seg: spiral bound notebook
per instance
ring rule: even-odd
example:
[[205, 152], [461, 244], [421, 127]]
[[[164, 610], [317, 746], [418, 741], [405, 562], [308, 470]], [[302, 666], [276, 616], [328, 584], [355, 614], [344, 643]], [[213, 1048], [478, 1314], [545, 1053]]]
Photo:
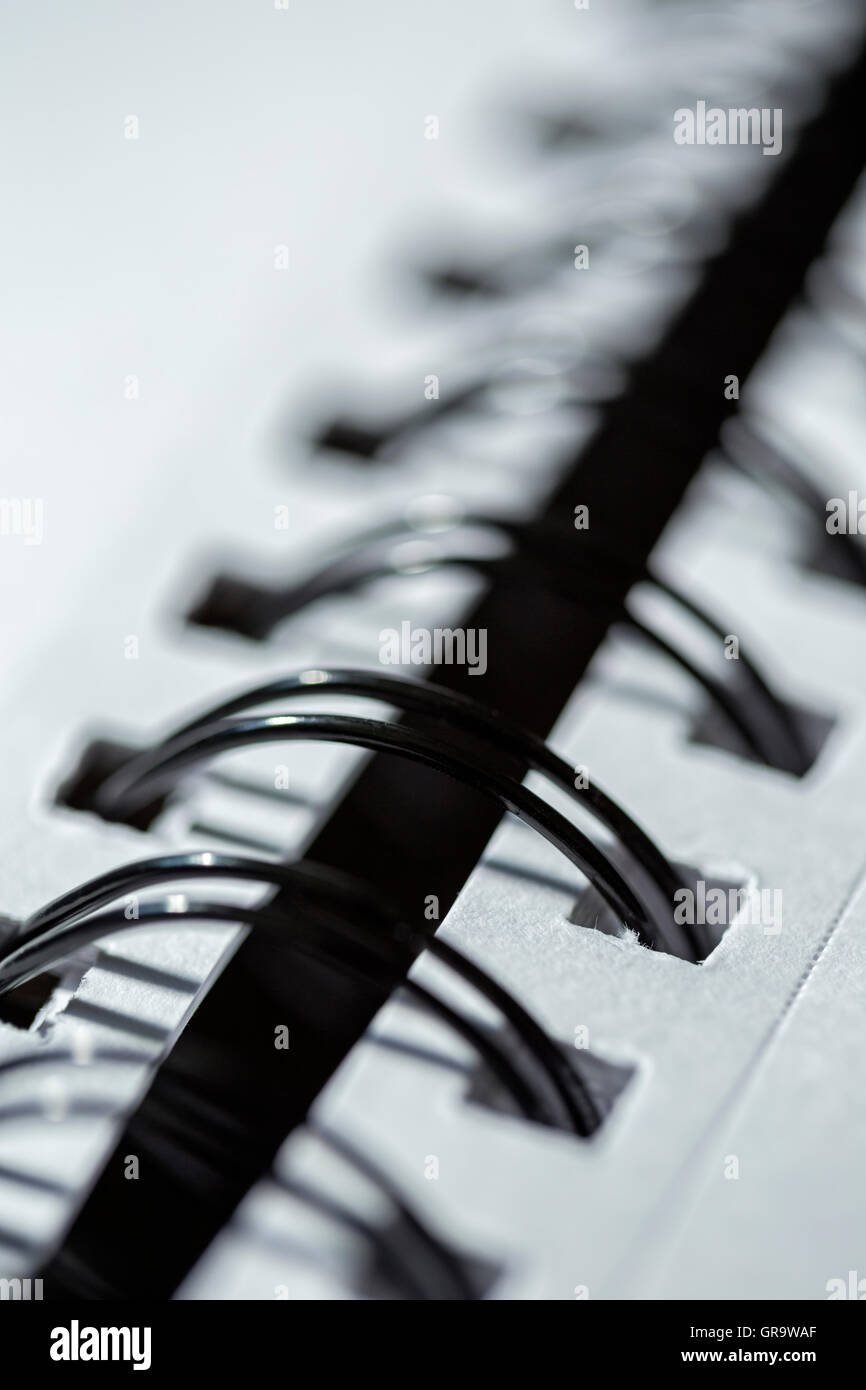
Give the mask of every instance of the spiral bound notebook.
[[866, 200], [861, 105], [866, 33], [857, 4], [750, 3], [710, 14], [684, 3], [525, 7], [380, 5], [381, 33], [353, 6], [198, 7], [140, 15], [103, 4], [74, 81], [65, 64], [82, 19], [51, 5], [51, 21], [16, 12], [6, 106], [29, 117], [5, 161], [16, 210], [6, 233], [8, 445], [0, 512], [4, 757], [0, 803], [0, 1289], [4, 1298], [223, 1300], [837, 1299], [866, 1297], [861, 1183], [866, 1137], [861, 1067], [866, 956], [866, 465]]

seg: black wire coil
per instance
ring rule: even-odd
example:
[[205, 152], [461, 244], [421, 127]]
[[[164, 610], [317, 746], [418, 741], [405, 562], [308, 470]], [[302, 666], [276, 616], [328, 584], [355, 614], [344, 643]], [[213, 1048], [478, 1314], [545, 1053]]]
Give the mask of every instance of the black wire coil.
[[[619, 600], [624, 580], [649, 583], [719, 639], [728, 631], [698, 603], [646, 565], [636, 570], [628, 557], [619, 553], [610, 535], [594, 543], [582, 532], [579, 545], [552, 527], [484, 514], [462, 513], [457, 508], [418, 525], [403, 517], [355, 535], [324, 563], [299, 582], [273, 588], [230, 576], [217, 577], [189, 617], [200, 625], [224, 627], [257, 640], [265, 639], [278, 625], [319, 599], [349, 592], [382, 578], [448, 567], [468, 569], [500, 584], [542, 583], [574, 599], [608, 609], [611, 621], [622, 621], [662, 651], [702, 686], [758, 762], [801, 776], [811, 764], [810, 751], [788, 705], [782, 700], [746, 653], [740, 651], [738, 664], [748, 689], [736, 693], [707, 672]], [[501, 538], [508, 548], [504, 554], [490, 555], [478, 542], [478, 532]], [[420, 539], [427, 550], [415, 553], [409, 566], [402, 560], [398, 543]], [[765, 711], [765, 720], [755, 716], [758, 709]]]

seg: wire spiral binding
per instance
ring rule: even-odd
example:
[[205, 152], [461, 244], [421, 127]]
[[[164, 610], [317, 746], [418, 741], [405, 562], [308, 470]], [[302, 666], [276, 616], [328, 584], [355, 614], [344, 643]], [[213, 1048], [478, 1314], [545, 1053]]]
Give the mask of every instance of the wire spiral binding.
[[[335, 1220], [361, 1234], [380, 1255], [398, 1287], [407, 1297], [473, 1300], [478, 1296], [459, 1258], [419, 1218], [386, 1171], [346, 1139], [326, 1129], [310, 1117], [305, 1127], [319, 1142], [328, 1147], [382, 1193], [399, 1218], [399, 1228], [382, 1230], [359, 1217], [332, 1197], [273, 1168], [270, 1180], [283, 1190], [317, 1207]], [[95, 1064], [143, 1067], [152, 1059], [147, 1053], [131, 1049], [98, 1047], [81, 1055], [70, 1048], [47, 1048], [0, 1061], [0, 1082], [10, 1074], [59, 1067], [67, 1072]], [[118, 1105], [103, 1096], [64, 1097], [64, 1118], [117, 1118]], [[0, 1124], [46, 1117], [46, 1104], [35, 1097], [0, 1105]], [[434, 1269], [422, 1280], [401, 1248], [407, 1230], [433, 1261]], [[10, 1228], [0, 1226], [0, 1242], [24, 1255], [37, 1253], [39, 1246]], [[43, 1178], [37, 1185], [47, 1192], [66, 1193], [66, 1185]]]
[[[284, 864], [217, 851], [156, 856], [102, 874], [47, 904], [5, 936], [0, 954], [0, 995], [100, 938], [139, 927], [183, 927], [221, 921], [265, 933], [281, 949], [341, 960], [345, 968], [392, 982], [473, 1047], [523, 1117], [586, 1138], [601, 1122], [600, 1110], [578, 1066], [518, 1000], [478, 964], [436, 935], [421, 934], [371, 887], [310, 862]], [[226, 752], [264, 742], [306, 740], [342, 743], [420, 762], [482, 793], [543, 836], [589, 879], [620, 919], [645, 945], [697, 960], [698, 940], [673, 920], [673, 895], [684, 886], [680, 872], [616, 801], [594, 783], [576, 789], [572, 769], [541, 739], [479, 703], [430, 683], [354, 670], [313, 668], [243, 691], [194, 718], [108, 775], [96, 792], [95, 809], [109, 819], [124, 819], [154, 798], [172, 795], [184, 774]], [[614, 538], [580, 543], [541, 523], [459, 512], [419, 528], [402, 518], [358, 535], [299, 583], [269, 589], [236, 578], [218, 578], [190, 618], [201, 624], [227, 627], [257, 639], [320, 598], [352, 591], [379, 578], [449, 566], [466, 568], [501, 585], [541, 585], [625, 622], [701, 685], [759, 762], [801, 775], [809, 766], [809, 750], [790, 710], [750, 659], [740, 656], [750, 695], [728, 689], [630, 607], [622, 595], [637, 583], [648, 583], [717, 637], [725, 631], [712, 615], [649, 567], [617, 553]], [[394, 1283], [412, 1297], [473, 1299], [478, 1295], [459, 1258], [419, 1218], [390, 1175], [349, 1143], [307, 1118], [307, 1129], [384, 1194], [402, 1229], [429, 1258], [424, 1276], [401, 1242], [304, 1180], [271, 1170], [272, 1183], [364, 1237], [387, 1268]], [[362, 459], [385, 458], [406, 438], [481, 401], [497, 382], [488, 374], [435, 404], [405, 413], [375, 428], [339, 419], [315, 441]], [[404, 982], [405, 965], [425, 951], [492, 1005], [518, 1037], [535, 1070], [519, 1065], [495, 1037], [415, 978]], [[527, 769], [543, 775], [615, 836], [656, 895], [636, 886], [586, 834], [521, 783]], [[432, 724], [430, 730], [386, 720], [304, 712], [253, 715], [259, 706], [322, 694], [369, 697]], [[258, 884], [279, 893], [278, 899], [255, 905], [172, 896], [141, 903], [133, 920], [112, 904], [129, 894], [198, 881]], [[755, 464], [756, 438], [740, 420], [728, 437], [728, 458], [746, 473], [768, 475], [813, 510], [819, 498], [810, 481], [777, 452]], [[494, 297], [536, 282], [557, 259], [558, 237], [544, 238], [487, 268], [478, 284]], [[566, 405], [607, 402], [622, 386], [624, 363], [603, 357], [578, 359], [561, 370]], [[0, 1079], [20, 1069], [80, 1061], [72, 1051], [47, 1049], [0, 1063]], [[680, 235], [673, 261], [694, 263], [705, 249], [700, 221]], [[152, 1058], [137, 1051], [101, 1048], [90, 1055], [94, 1062], [141, 1066]], [[70, 1114], [101, 1116], [115, 1111], [103, 1097], [81, 1097], [70, 1102]], [[0, 1123], [41, 1114], [37, 1100], [0, 1104]], [[864, 551], [845, 537], [850, 572], [866, 583]], [[491, 555], [472, 541], [476, 531], [503, 541], [504, 552]], [[587, 137], [586, 113], [573, 114], [564, 138]], [[394, 545], [424, 539], [408, 561]], [[295, 906], [304, 906], [303, 928], [291, 916]], [[469, 741], [455, 746], [447, 736], [455, 731]], [[15, 1234], [0, 1231], [14, 1248]]]
[[[215, 706], [121, 766], [102, 783], [95, 796], [94, 808], [111, 819], [122, 819], [156, 796], [174, 788], [185, 769], [219, 753], [251, 743], [297, 737], [324, 738], [392, 752], [422, 761], [482, 791], [542, 834], [583, 871], [622, 920], [645, 943], [693, 958], [698, 945], [673, 921], [674, 894], [684, 886], [679, 874], [641, 828], [596, 783], [577, 789], [573, 770], [541, 740], [468, 697], [429, 683], [359, 670], [312, 669], [248, 690]], [[371, 697], [467, 734], [482, 747], [477, 751], [456, 750], [442, 738], [387, 721], [307, 714], [236, 718], [236, 712], [300, 696], [323, 693]], [[629, 885], [609, 858], [581, 831], [520, 784], [526, 767], [543, 774], [609, 829], [648, 874], [657, 891], [658, 903], [649, 902]], [[506, 773], [491, 764], [490, 751], [502, 752], [510, 761]]]
[[[121, 910], [102, 911], [105, 905], [131, 893], [188, 880], [230, 880], [262, 883], [315, 910], [317, 931], [360, 947], [371, 956], [370, 969], [389, 971], [395, 982], [399, 977], [405, 950], [413, 956], [425, 949], [480, 994], [509, 1022], [546, 1077], [570, 1129], [585, 1136], [596, 1127], [599, 1116], [594, 1102], [569, 1061], [516, 999], [467, 956], [436, 936], [424, 937], [401, 920], [396, 910], [368, 887], [310, 864], [283, 864], [214, 852], [162, 856], [140, 861], [91, 880], [59, 898], [20, 924], [0, 960], [0, 993], [9, 990], [78, 949], [110, 935], [141, 926], [177, 926], [218, 921], [261, 929], [292, 945], [310, 949], [320, 944], [312, 937], [299, 938], [283, 909], [173, 897], [137, 905], [137, 915], [131, 919]], [[544, 1096], [529, 1099], [526, 1086], [502, 1054], [494, 1062], [521, 1109], [531, 1108], [533, 1118], [541, 1118], [547, 1110]], [[420, 988], [421, 997], [454, 1025], [454, 1020], [431, 992]]]
[[[730, 466], [766, 489], [780, 491], [795, 503], [811, 520], [818, 545], [825, 548], [830, 538], [825, 525], [827, 512], [825, 496], [803, 469], [781, 449], [766, 438], [759, 427], [746, 416], [740, 415], [728, 423], [722, 437], [722, 456]], [[866, 585], [866, 550], [859, 535], [840, 531], [831, 538], [847, 579], [859, 585]]]
[[[739, 666], [748, 681], [751, 702], [713, 677], [619, 599], [624, 574], [630, 583], [643, 581], [665, 595], [714, 635], [723, 639], [726, 629], [689, 596], [646, 566], [636, 571], [626, 557], [617, 554], [607, 539], [600, 545], [582, 537], [579, 547], [550, 526], [451, 510], [421, 526], [402, 518], [361, 533], [339, 548], [340, 552], [301, 582], [272, 589], [232, 577], [217, 578], [189, 619], [204, 625], [222, 626], [260, 641], [276, 627], [319, 599], [354, 590], [380, 579], [450, 567], [467, 568], [495, 582], [523, 585], [534, 580], [582, 603], [589, 601], [608, 610], [611, 620], [624, 622], [681, 667], [700, 684], [739, 735], [757, 761], [802, 776], [812, 761], [800, 730], [787, 704], [777, 696], [748, 655], [740, 651]], [[491, 556], [473, 542], [473, 532], [492, 532], [510, 545], [509, 553]], [[407, 560], [400, 552], [398, 542], [416, 540], [424, 535]], [[755, 700], [770, 714], [767, 725], [752, 715]], [[445, 540], [458, 532], [458, 544], [449, 548]]]
[[[492, 1004], [513, 1029], [537, 1068], [538, 1076], [525, 1074], [496, 1041], [428, 987], [409, 979], [406, 990], [474, 1048], [525, 1119], [558, 1126], [586, 1138], [600, 1123], [600, 1113], [576, 1066], [508, 990], [462, 952], [436, 937], [424, 938], [400, 920], [394, 909], [366, 886], [311, 864], [277, 864], [222, 853], [202, 852], [155, 857], [127, 865], [78, 886], [19, 923], [0, 960], [0, 994], [83, 946], [124, 930], [161, 925], [171, 928], [221, 920], [270, 932], [293, 948], [310, 949], [311, 939], [298, 939], [286, 906], [279, 909], [172, 897], [138, 904], [135, 917], [101, 908], [129, 894], [200, 879], [263, 883], [314, 910], [317, 929], [337, 939], [363, 945], [374, 969], [390, 969], [396, 981], [399, 964], [388, 943], [417, 955], [424, 949]], [[313, 1126], [313, 1132], [383, 1191], [405, 1227], [432, 1257], [447, 1291], [432, 1293], [395, 1246], [396, 1235], [379, 1231], [332, 1197], [296, 1179], [272, 1172], [273, 1182], [366, 1237], [410, 1296], [475, 1298], [476, 1292], [457, 1258], [422, 1224], [385, 1172], [341, 1138]], [[143, 1066], [151, 1059], [144, 1051], [98, 1048], [83, 1057], [68, 1049], [49, 1049], [0, 1062], [0, 1077], [22, 1069], [94, 1062]], [[103, 1096], [71, 1097], [64, 1110], [71, 1117], [114, 1117], [118, 1107]], [[0, 1123], [45, 1116], [44, 1102], [31, 1098], [0, 1105]], [[12, 1230], [0, 1234], [12, 1248], [30, 1249]]]

